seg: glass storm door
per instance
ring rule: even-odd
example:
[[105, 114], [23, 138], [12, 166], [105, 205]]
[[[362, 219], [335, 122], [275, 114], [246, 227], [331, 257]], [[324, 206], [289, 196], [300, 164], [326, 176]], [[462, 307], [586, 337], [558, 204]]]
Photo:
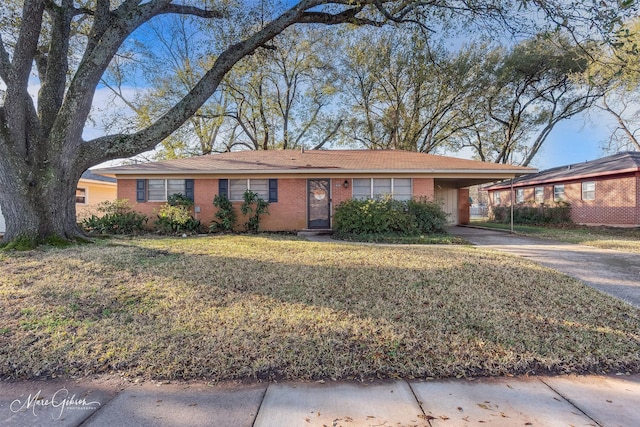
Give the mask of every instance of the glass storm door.
[[326, 229], [330, 228], [330, 179], [308, 179], [308, 229]]

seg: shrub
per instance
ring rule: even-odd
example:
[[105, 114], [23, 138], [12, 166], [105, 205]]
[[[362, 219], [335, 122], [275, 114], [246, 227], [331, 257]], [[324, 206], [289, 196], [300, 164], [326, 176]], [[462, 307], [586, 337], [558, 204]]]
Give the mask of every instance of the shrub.
[[[570, 212], [570, 205], [565, 202], [559, 202], [549, 206], [543, 204], [538, 206], [526, 205], [520, 205], [514, 206], [513, 220], [515, 224], [539, 225], [552, 224], [562, 224], [571, 223]], [[511, 206], [496, 206], [491, 209], [490, 221], [500, 223], [510, 223], [511, 215]]]
[[237, 219], [237, 215], [232, 203], [225, 194], [220, 195], [216, 195], [213, 200], [213, 205], [218, 209], [214, 216], [219, 220], [213, 222], [210, 227], [210, 231], [224, 231], [228, 232], [233, 230], [235, 227]]
[[92, 232], [112, 234], [131, 234], [143, 231], [148, 218], [144, 215], [137, 212], [133, 211], [132, 206], [126, 199], [116, 199], [116, 200], [103, 202], [98, 205], [97, 210], [102, 215], [92, 215], [81, 222], [82, 227], [88, 232]]
[[168, 196], [167, 200], [167, 204], [173, 206], [181, 206], [187, 208], [191, 208], [194, 204], [194, 203], [191, 199], [184, 195], [180, 193], [176, 193], [169, 196]]
[[439, 204], [425, 199], [402, 201], [394, 200], [390, 198], [386, 198], [379, 200], [368, 199], [364, 200], [348, 200], [341, 203], [336, 209], [334, 217], [334, 228], [338, 236], [382, 234], [386, 235], [415, 236], [423, 234], [431, 234], [442, 233], [445, 229], [447, 215]]
[[200, 220], [194, 219], [191, 214], [190, 207], [180, 204], [172, 205], [168, 203], [160, 207], [157, 215], [157, 219], [154, 224], [155, 227], [158, 232], [170, 234], [187, 232], [190, 233], [196, 233], [199, 231], [201, 224]]
[[264, 214], [268, 214], [269, 203], [260, 197], [257, 193], [246, 190], [243, 195], [243, 202], [241, 206], [241, 211], [243, 215], [250, 215], [247, 222], [245, 224], [246, 231], [257, 233], [259, 229], [260, 217]]
[[441, 204], [434, 201], [430, 201], [424, 197], [417, 200], [416, 199], [412, 199], [407, 202], [408, 212], [415, 222], [416, 227], [420, 233], [431, 234], [435, 234], [444, 233], [447, 225], [447, 215], [442, 208]]

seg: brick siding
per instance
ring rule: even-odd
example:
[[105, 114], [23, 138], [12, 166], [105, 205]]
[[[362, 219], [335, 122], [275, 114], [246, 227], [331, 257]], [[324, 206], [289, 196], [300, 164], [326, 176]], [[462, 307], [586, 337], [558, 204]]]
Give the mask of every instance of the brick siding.
[[[278, 201], [270, 204], [269, 213], [261, 218], [260, 230], [275, 231], [294, 231], [307, 229], [307, 177], [303, 178], [278, 178]], [[216, 209], [213, 205], [213, 198], [218, 192], [218, 178], [196, 178], [194, 182], [194, 190], [195, 204], [201, 211], [194, 216], [202, 221], [204, 227], [208, 227], [214, 219]], [[156, 212], [165, 203], [161, 202], [152, 202], [136, 203], [136, 179], [119, 178], [117, 193], [119, 199], [128, 199], [136, 211], [149, 216], [148, 228], [152, 227], [156, 217]], [[331, 215], [335, 215], [335, 209], [342, 202], [352, 198], [352, 178], [346, 177], [332, 177], [331, 182]], [[434, 178], [413, 178], [413, 197], [425, 197], [432, 200], [435, 194]], [[458, 216], [461, 223], [469, 223], [469, 191], [459, 189]], [[234, 202], [238, 215], [238, 226], [242, 228], [246, 220], [239, 212], [240, 202]]]
[[[571, 217], [572, 221], [579, 224], [594, 225], [633, 226], [640, 226], [640, 173], [610, 178], [598, 178], [552, 183], [544, 186], [545, 204], [553, 204], [553, 185], [564, 184], [565, 196], [565, 201], [571, 205]], [[595, 182], [595, 200], [582, 200], [582, 182]], [[510, 190], [492, 190], [491, 204], [495, 205], [495, 193], [500, 191], [501, 205], [510, 205]], [[543, 185], [536, 185], [524, 188], [524, 203], [535, 205], [535, 188]]]
[[433, 178], [413, 178], [413, 196], [416, 198], [425, 197], [429, 199], [429, 200], [433, 200], [435, 196], [435, 184]]
[[469, 224], [470, 220], [470, 212], [469, 193], [469, 189], [458, 189], [458, 224]]

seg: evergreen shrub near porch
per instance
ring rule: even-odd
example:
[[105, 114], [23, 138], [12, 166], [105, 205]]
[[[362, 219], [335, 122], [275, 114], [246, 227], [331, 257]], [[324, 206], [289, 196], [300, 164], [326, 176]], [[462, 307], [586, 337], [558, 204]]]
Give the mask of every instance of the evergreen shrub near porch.
[[355, 236], [367, 236], [376, 235], [413, 237], [423, 235], [446, 234], [445, 228], [447, 224], [447, 215], [443, 210], [440, 204], [425, 198], [402, 201], [385, 198], [378, 200], [373, 199], [361, 200], [348, 200], [341, 203], [336, 209], [334, 220], [335, 235], [339, 238], [349, 238]]
[[[570, 216], [571, 208], [570, 204], [563, 202], [559, 202], [552, 205], [520, 205], [514, 206], [514, 211], [513, 218], [515, 224], [528, 224], [532, 225], [555, 224], [565, 224], [572, 223]], [[511, 206], [496, 206], [491, 209], [490, 219], [492, 222], [503, 223], [510, 223], [511, 213]]]

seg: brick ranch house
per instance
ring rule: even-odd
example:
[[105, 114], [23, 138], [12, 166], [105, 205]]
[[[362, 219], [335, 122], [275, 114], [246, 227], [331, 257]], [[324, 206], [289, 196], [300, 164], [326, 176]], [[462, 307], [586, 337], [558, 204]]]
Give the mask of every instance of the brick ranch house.
[[335, 208], [343, 201], [353, 198], [373, 198], [387, 194], [398, 200], [425, 197], [442, 201], [452, 223], [467, 223], [469, 219], [469, 186], [511, 178], [535, 171], [530, 168], [496, 164], [413, 152], [390, 150], [314, 150], [309, 151], [275, 150], [271, 151], [242, 151], [100, 169], [97, 173], [117, 177], [118, 198], [135, 202], [134, 209], [151, 218], [172, 193], [183, 193], [195, 202], [194, 213], [206, 226], [214, 220], [215, 208], [212, 203], [214, 196], [223, 193], [239, 205], [244, 192], [249, 189], [270, 202], [269, 213], [261, 221], [261, 229], [267, 231], [297, 231], [309, 229], [330, 229]]
[[640, 226], [640, 152], [624, 152], [588, 162], [557, 167], [496, 184], [485, 188], [488, 192], [491, 206], [509, 206], [511, 202], [511, 184], [513, 184], [515, 204], [550, 205], [563, 200], [571, 205], [571, 220], [577, 224], [617, 226]]

